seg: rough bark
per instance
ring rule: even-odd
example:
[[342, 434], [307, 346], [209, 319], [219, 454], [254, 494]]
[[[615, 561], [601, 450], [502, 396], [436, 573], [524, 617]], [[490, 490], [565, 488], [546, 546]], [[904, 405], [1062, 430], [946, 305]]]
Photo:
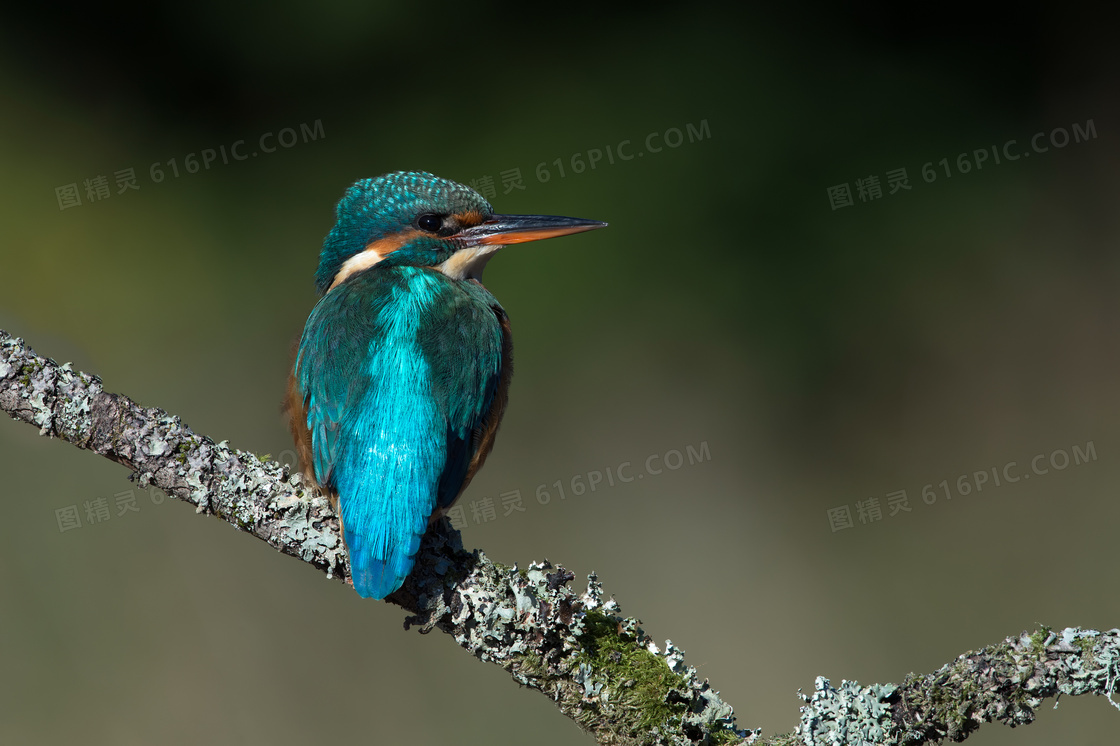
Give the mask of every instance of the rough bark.
[[[481, 660], [498, 664], [522, 685], [539, 690], [602, 744], [867, 744], [918, 744], [943, 739], [962, 740], [983, 722], [1029, 723], [1042, 699], [1063, 694], [1111, 694], [1120, 675], [1120, 631], [1048, 630], [1018, 636], [961, 657], [932, 675], [910, 676], [900, 685], [861, 686], [845, 681], [838, 689], [818, 677], [814, 694], [804, 697], [800, 726], [792, 733], [763, 740], [759, 732], [736, 729], [732, 708], [683, 661], [683, 653], [669, 642], [660, 650], [632, 618], [623, 617], [614, 598], [605, 601], [600, 581], [591, 574], [586, 592], [578, 594], [569, 586], [574, 574], [545, 560], [521, 570], [491, 562], [481, 551], [465, 552], [458, 533], [443, 520], [427, 533], [416, 567], [402, 588], [387, 599], [409, 612], [403, 624], [426, 633], [438, 628]], [[338, 519], [326, 500], [285, 467], [192, 432], [180, 419], [156, 408], [144, 408], [124, 396], [105, 392], [99, 379], [37, 355], [20, 340], [0, 330], [0, 407], [15, 419], [37, 426], [40, 434], [58, 438], [127, 466], [142, 486], [152, 485], [246, 532], [344, 582], [349, 582], [346, 552], [338, 532]]]

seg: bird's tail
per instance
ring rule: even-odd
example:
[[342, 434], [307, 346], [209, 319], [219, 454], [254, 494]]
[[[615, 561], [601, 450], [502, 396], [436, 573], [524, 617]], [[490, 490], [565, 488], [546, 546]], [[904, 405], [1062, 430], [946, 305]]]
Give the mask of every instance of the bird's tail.
[[355, 590], [364, 598], [382, 599], [401, 587], [414, 565], [422, 537], [413, 533], [405, 542], [377, 547], [369, 539], [345, 529], [345, 538], [349, 552], [352, 580]]

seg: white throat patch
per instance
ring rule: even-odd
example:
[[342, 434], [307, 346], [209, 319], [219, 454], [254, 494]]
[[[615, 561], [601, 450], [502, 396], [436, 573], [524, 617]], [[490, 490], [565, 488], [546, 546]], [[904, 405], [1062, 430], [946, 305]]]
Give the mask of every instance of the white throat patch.
[[437, 269], [450, 278], [458, 280], [481, 280], [483, 271], [487, 263], [496, 251], [504, 247], [500, 244], [487, 244], [459, 250], [443, 263], [437, 266]]
[[380, 262], [384, 257], [375, 250], [371, 249], [367, 249], [349, 258], [342, 266], [337, 273], [330, 287], [332, 289], [344, 281], [357, 272], [370, 268]]

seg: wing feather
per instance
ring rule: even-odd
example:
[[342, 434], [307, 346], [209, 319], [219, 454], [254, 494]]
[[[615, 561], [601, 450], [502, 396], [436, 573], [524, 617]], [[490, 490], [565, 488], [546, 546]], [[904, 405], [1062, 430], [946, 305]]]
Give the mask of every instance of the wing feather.
[[337, 494], [355, 589], [365, 597], [382, 598], [400, 587], [412, 567], [430, 516], [438, 505], [449, 504], [458, 495], [479, 445], [476, 433], [489, 419], [502, 367], [502, 330], [487, 298], [432, 271], [407, 266], [362, 272], [328, 292], [309, 316], [293, 375], [303, 397], [316, 481]]

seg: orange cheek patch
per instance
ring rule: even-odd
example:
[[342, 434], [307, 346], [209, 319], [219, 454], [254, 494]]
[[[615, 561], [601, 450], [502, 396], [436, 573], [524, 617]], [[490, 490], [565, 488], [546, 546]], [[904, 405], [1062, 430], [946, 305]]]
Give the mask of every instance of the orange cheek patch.
[[373, 267], [387, 256], [421, 235], [418, 230], [409, 228], [393, 235], [371, 242], [360, 252], [347, 259], [337, 273], [330, 287], [332, 289], [343, 282], [355, 273]]
[[401, 248], [422, 234], [418, 230], [409, 228], [395, 234], [372, 242], [365, 247], [365, 251], [371, 251], [375, 252], [383, 258], [389, 254]]
[[477, 226], [483, 222], [483, 216], [477, 211], [472, 210], [467, 212], [456, 213], [452, 215], [462, 228]]

